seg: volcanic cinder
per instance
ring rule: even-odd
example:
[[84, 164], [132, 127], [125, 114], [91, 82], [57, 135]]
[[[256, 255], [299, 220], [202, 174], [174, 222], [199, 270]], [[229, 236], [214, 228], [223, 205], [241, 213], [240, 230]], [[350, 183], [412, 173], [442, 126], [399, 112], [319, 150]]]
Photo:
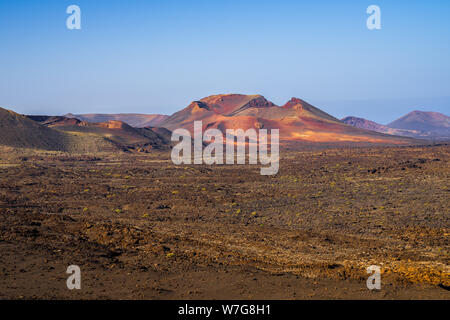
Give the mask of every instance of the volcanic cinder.
[[300, 99], [293, 98], [280, 108], [260, 95], [221, 94], [207, 97], [193, 102], [181, 111], [175, 113], [159, 125], [173, 131], [178, 128], [185, 128], [192, 132], [194, 121], [202, 121], [205, 128], [217, 128], [224, 132], [227, 129], [242, 129], [257, 128], [280, 129], [280, 139], [284, 141], [313, 142], [339, 142], [401, 144], [411, 143], [412, 139], [392, 136], [358, 128], [347, 125], [330, 115]]

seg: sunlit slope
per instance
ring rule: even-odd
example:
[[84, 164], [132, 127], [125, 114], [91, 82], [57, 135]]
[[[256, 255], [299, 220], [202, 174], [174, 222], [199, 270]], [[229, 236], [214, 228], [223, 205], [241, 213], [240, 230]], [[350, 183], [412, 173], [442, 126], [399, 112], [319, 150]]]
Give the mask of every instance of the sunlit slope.
[[280, 137], [283, 141], [330, 142], [365, 142], [372, 143], [405, 144], [412, 143], [412, 139], [385, 134], [353, 127], [345, 124], [329, 114], [298, 98], [293, 98], [284, 105], [280, 107], [267, 100], [262, 95], [248, 95], [228, 94], [210, 96], [194, 102], [182, 110], [174, 114], [160, 125], [171, 130], [183, 128], [193, 131], [193, 121], [202, 121], [204, 129], [209, 128], [217, 128], [223, 131], [227, 129], [279, 129]]

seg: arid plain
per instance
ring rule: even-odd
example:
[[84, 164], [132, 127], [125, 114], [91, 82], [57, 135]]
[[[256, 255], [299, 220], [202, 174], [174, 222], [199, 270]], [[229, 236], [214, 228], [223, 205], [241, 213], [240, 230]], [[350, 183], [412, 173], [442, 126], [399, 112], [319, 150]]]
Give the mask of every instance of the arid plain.
[[[279, 173], [274, 176], [261, 176], [257, 165], [173, 165], [168, 151], [145, 153], [98, 153], [94, 155], [77, 155], [54, 151], [38, 151], [1, 147], [0, 160], [0, 270], [0, 299], [91, 299], [95, 298], [144, 299], [313, 299], [342, 298], [369, 299], [450, 298], [449, 237], [450, 145], [424, 146], [308, 149], [282, 152]], [[67, 267], [74, 264], [81, 267], [83, 289], [70, 291], [66, 288]], [[382, 289], [373, 291], [368, 290], [366, 268], [371, 265], [381, 265]]]

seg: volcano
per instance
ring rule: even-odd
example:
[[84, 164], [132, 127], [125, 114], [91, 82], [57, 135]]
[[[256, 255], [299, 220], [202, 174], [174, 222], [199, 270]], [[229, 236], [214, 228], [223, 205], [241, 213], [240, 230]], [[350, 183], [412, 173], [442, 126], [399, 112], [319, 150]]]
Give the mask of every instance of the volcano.
[[447, 138], [448, 140], [450, 137], [450, 117], [445, 115], [441, 113], [435, 112], [413, 111], [398, 119], [386, 125], [391, 128], [401, 129], [408, 130], [418, 130], [422, 132], [426, 135], [432, 138], [443, 139]]
[[262, 129], [279, 129], [280, 139], [284, 141], [305, 142], [350, 142], [397, 144], [406, 144], [411, 143], [412, 139], [385, 134], [354, 127], [346, 124], [327, 113], [299, 98], [292, 98], [282, 106], [278, 106], [271, 102], [261, 95], [222, 94], [210, 96], [190, 103], [187, 107], [164, 120], [160, 125], [172, 131], [178, 128], [183, 128], [192, 132], [194, 121], [202, 121], [204, 128], [216, 128], [222, 131], [229, 129], [241, 129], [246, 130], [251, 128]]

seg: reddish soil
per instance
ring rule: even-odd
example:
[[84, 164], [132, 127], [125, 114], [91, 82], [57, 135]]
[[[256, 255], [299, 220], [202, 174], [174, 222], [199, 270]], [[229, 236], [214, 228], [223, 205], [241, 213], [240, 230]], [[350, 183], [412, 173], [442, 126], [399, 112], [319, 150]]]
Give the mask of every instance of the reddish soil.
[[[73, 155], [54, 152], [20, 151], [4, 148], [0, 154], [0, 299], [327, 299], [449, 299], [449, 237], [450, 145], [430, 147], [405, 147], [349, 148], [288, 152], [282, 152], [279, 173], [271, 177], [259, 175], [259, 166], [174, 166], [167, 153]], [[382, 266], [382, 287], [380, 291], [369, 291], [366, 286], [366, 268], [372, 264]], [[80, 266], [82, 274], [82, 289], [69, 291], [66, 286], [66, 268], [73, 264]]]

